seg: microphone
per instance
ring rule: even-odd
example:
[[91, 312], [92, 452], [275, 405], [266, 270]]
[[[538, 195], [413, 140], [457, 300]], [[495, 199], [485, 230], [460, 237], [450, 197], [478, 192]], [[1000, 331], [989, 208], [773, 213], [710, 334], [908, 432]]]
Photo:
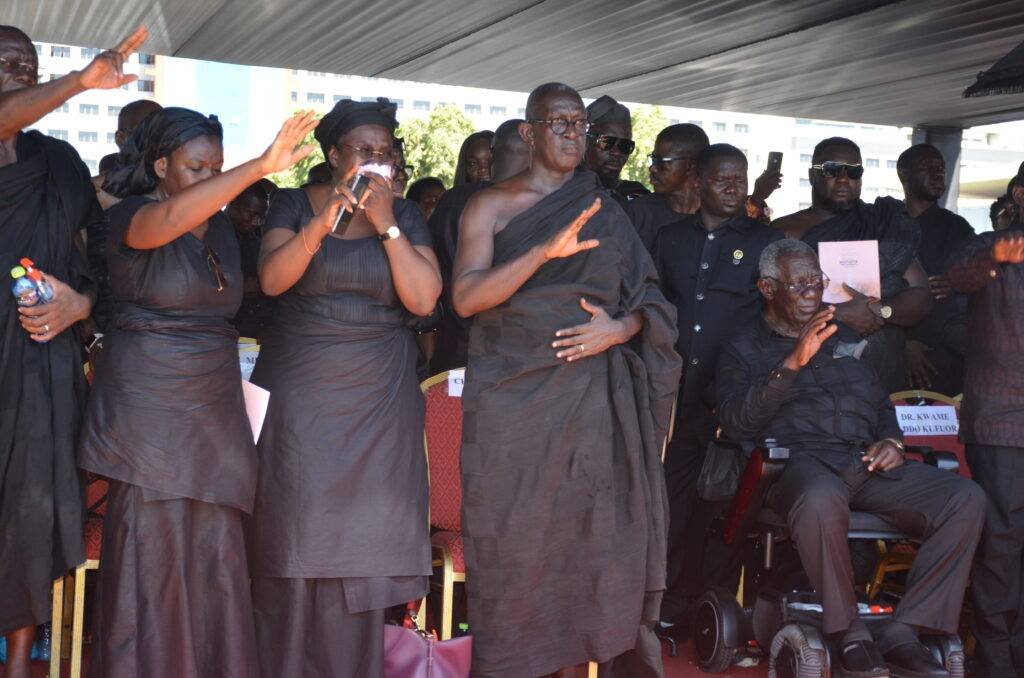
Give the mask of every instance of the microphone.
[[[372, 172], [386, 179], [391, 178], [393, 169], [391, 165], [369, 163], [361, 166], [349, 187], [355, 197], [357, 206], [362, 200], [364, 195], [371, 181], [367, 175]], [[344, 206], [340, 211], [332, 230], [333, 234], [341, 236], [346, 231], [355, 213]]]

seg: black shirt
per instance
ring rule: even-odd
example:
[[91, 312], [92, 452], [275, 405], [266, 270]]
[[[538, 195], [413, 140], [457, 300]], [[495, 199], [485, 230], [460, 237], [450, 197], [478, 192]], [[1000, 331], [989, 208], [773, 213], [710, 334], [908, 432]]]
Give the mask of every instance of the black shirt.
[[679, 336], [676, 348], [684, 362], [681, 402], [691, 403], [712, 400], [710, 393], [705, 392], [713, 378], [715, 361], [723, 341], [736, 329], [752, 322], [760, 312], [761, 296], [756, 286], [759, 259], [764, 248], [770, 243], [783, 237], [781, 231], [741, 214], [721, 224], [712, 232], [706, 231], [699, 213], [666, 226], [657, 234], [653, 256], [666, 299], [677, 307]]
[[1024, 229], [1017, 227], [1005, 231], [984, 233], [971, 239], [950, 258], [947, 275], [954, 288], [968, 294], [967, 351], [964, 382], [964, 397], [961, 413], [960, 438], [967, 443], [998, 446], [1024, 447], [1024, 264], [996, 264], [991, 255], [991, 247], [997, 239], [1024, 235]]
[[726, 343], [719, 358], [716, 380], [719, 422], [728, 437], [736, 441], [755, 442], [770, 436], [793, 453], [814, 456], [841, 473], [852, 457], [860, 455], [867, 446], [884, 438], [902, 438], [895, 411], [886, 392], [869, 366], [842, 349], [851, 347], [859, 338], [846, 326], [829, 338], [807, 366], [796, 372], [782, 368], [782, 363], [795, 347], [796, 339], [782, 336], [770, 329], [762, 315], [749, 327], [741, 330]]
[[623, 207], [637, 231], [645, 247], [650, 251], [654, 244], [658, 231], [666, 225], [680, 220], [690, 215], [678, 213], [672, 209], [668, 199], [662, 194], [638, 195], [631, 200], [626, 201]]

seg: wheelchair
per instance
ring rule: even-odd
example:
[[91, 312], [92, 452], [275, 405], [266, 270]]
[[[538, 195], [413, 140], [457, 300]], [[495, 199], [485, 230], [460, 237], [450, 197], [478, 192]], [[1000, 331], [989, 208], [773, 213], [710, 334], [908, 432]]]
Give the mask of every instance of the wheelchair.
[[[831, 658], [837, 650], [821, 630], [821, 601], [804, 574], [789, 539], [786, 517], [763, 505], [769, 487], [781, 475], [789, 458], [789, 450], [768, 439], [763, 445], [754, 449], [740, 478], [737, 491], [720, 525], [726, 543], [743, 542], [744, 577], [741, 603], [731, 591], [721, 588], [705, 591], [694, 607], [693, 640], [697, 663], [704, 672], [721, 673], [744, 657], [767, 658], [770, 678], [825, 678], [832, 675]], [[849, 540], [913, 541], [886, 520], [869, 513], [850, 512]], [[965, 658], [962, 644], [958, 636], [921, 636], [921, 640], [954, 678], [963, 678]], [[873, 603], [858, 596], [860, 616], [868, 626], [890, 617], [898, 600], [891, 595]], [[959, 467], [955, 454], [908, 446], [906, 451], [920, 455], [924, 462], [955, 473]], [[779, 558], [780, 551], [789, 548], [789, 558]]]

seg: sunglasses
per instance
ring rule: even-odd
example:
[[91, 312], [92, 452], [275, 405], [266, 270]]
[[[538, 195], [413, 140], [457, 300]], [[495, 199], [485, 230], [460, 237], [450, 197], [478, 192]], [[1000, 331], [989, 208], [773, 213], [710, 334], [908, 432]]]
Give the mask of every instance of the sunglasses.
[[631, 139], [622, 138], [604, 134], [595, 136], [593, 135], [587, 135], [594, 141], [594, 145], [602, 151], [615, 152], [628, 156], [635, 150], [635, 142]]
[[841, 172], [845, 172], [845, 174], [849, 179], [854, 180], [860, 179], [863, 175], [864, 171], [864, 167], [859, 163], [855, 164], [845, 163], [834, 161], [827, 161], [820, 164], [814, 164], [810, 168], [820, 172], [824, 177], [835, 178], [839, 176]]
[[690, 160], [690, 158], [683, 156], [659, 156], [654, 153], [648, 154], [649, 166], [653, 168], [663, 169], [670, 163], [683, 160]]
[[774, 280], [791, 292], [799, 296], [803, 296], [808, 292], [812, 290], [817, 291], [822, 291], [828, 287], [830, 280], [826, 275], [822, 275], [805, 282], [799, 282], [787, 283], [771, 276], [765, 279]]
[[555, 135], [565, 135], [571, 126], [577, 134], [584, 134], [588, 132], [590, 128], [590, 123], [587, 119], [583, 118], [575, 120], [570, 120], [563, 118], [557, 118], [545, 120], [529, 120], [528, 122], [532, 124], [543, 124], [548, 126]]
[[206, 262], [209, 270], [214, 277], [214, 281], [217, 286], [217, 291], [220, 292], [224, 290], [227, 285], [227, 281], [221, 269], [221, 263], [217, 254], [213, 249], [207, 245], [205, 246], [206, 256]]

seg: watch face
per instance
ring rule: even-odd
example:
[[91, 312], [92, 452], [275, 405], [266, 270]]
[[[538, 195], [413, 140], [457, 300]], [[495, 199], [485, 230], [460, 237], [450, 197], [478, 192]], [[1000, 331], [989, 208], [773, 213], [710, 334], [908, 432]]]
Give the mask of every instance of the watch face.
[[399, 237], [401, 233], [400, 229], [396, 225], [388, 228], [386, 232], [390, 240]]
[[879, 310], [879, 315], [884, 319], [888, 319], [892, 317], [893, 311], [891, 306], [887, 305], [882, 305]]

